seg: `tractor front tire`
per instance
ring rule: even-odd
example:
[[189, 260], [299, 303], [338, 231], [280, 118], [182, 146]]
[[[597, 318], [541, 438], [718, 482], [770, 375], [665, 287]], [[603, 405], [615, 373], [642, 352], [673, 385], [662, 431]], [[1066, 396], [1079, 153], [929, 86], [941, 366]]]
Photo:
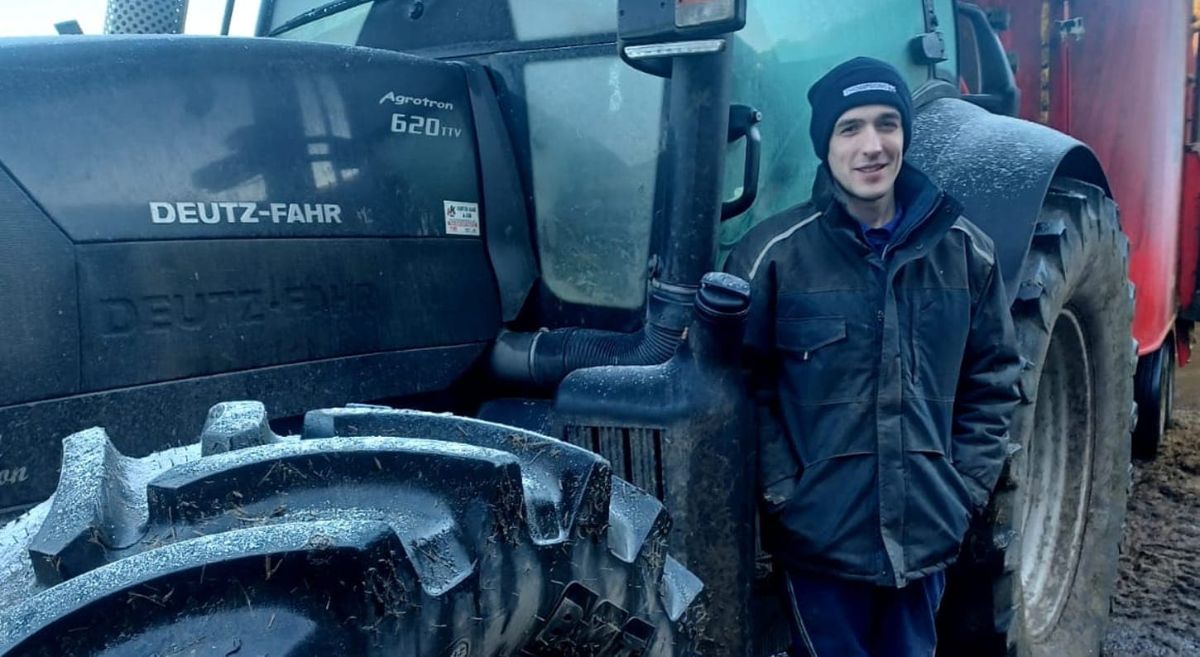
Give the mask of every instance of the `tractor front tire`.
[[1100, 188], [1072, 179], [1056, 179], [1043, 205], [1012, 309], [1019, 348], [1025, 366], [1019, 384], [1022, 399], [1013, 419], [1011, 456], [985, 515], [973, 522], [958, 563], [952, 567], [939, 621], [939, 656], [1085, 657], [1099, 655], [1108, 619], [1129, 488], [1135, 354], [1131, 337], [1133, 291], [1127, 277], [1128, 244], [1119, 227], [1116, 206]]
[[478, 657], [498, 655], [681, 656], [694, 654], [701, 629], [700, 582], [664, 551], [669, 522], [659, 501], [612, 476], [608, 463], [590, 452], [523, 430], [466, 418], [368, 407], [315, 411], [307, 414], [302, 437], [280, 438], [270, 430], [264, 408], [256, 402], [233, 402], [213, 407], [198, 444], [136, 459], [120, 455], [100, 428], [67, 437], [59, 486], [53, 498], [0, 530], [0, 654], [12, 656], [163, 655], [410, 655], [414, 657]]

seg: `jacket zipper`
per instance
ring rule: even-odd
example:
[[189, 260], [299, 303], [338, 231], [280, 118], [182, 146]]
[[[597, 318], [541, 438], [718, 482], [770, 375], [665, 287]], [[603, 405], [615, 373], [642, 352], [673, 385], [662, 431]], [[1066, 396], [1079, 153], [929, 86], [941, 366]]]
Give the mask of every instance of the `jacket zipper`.
[[881, 259], [887, 265], [887, 256], [893, 249], [893, 247], [898, 247], [920, 226], [927, 222], [931, 216], [935, 214], [940, 207], [943, 199], [944, 194], [939, 192], [936, 196], [928, 211], [916, 221], [904, 227], [900, 234], [894, 239], [885, 245], [881, 253]]
[[[887, 244], [882, 251], [880, 256], [885, 268], [885, 287], [889, 286], [891, 270], [891, 265], [887, 257], [893, 251], [893, 247], [897, 248], [919, 227], [928, 221], [938, 210], [942, 202], [944, 194], [938, 193], [929, 209], [919, 220], [908, 225], [904, 228], [898, 237]], [[915, 387], [916, 382], [917, 362], [917, 348], [913, 339], [913, 334], [915, 330], [916, 310], [910, 307], [910, 333], [908, 346], [910, 354], [910, 370], [907, 375]], [[882, 340], [882, 310], [879, 314], [880, 335]], [[885, 306], [886, 302], [887, 289], [884, 292]]]

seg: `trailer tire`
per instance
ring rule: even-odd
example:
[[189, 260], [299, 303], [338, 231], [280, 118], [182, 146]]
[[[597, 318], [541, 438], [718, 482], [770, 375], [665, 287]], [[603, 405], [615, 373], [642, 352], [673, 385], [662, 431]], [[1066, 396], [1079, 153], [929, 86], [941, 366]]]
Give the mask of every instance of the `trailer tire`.
[[1159, 349], [1139, 359], [1135, 376], [1135, 395], [1138, 401], [1138, 415], [1133, 437], [1133, 457], [1140, 460], [1152, 460], [1157, 457], [1162, 439], [1170, 425], [1173, 408], [1176, 363], [1174, 341], [1169, 334]]
[[301, 437], [281, 438], [270, 431], [264, 407], [256, 402], [231, 402], [213, 407], [199, 444], [133, 459], [120, 454], [100, 428], [67, 437], [58, 489], [52, 498], [0, 530], [0, 655], [75, 655], [402, 654], [417, 657], [473, 657], [491, 655], [683, 656], [695, 654], [702, 627], [701, 583], [664, 551], [669, 522], [659, 501], [612, 476], [608, 462], [589, 452], [529, 431], [461, 417], [370, 407], [310, 411]]
[[1022, 400], [1013, 418], [1011, 455], [985, 514], [972, 523], [958, 563], [952, 566], [939, 620], [939, 656], [1081, 657], [1099, 655], [1114, 587], [1130, 479], [1130, 439], [1133, 417], [1133, 375], [1137, 358], [1131, 337], [1133, 290], [1127, 278], [1128, 244], [1119, 227], [1116, 206], [1099, 187], [1069, 179], [1056, 179], [1043, 205], [1012, 309], [1019, 348], [1025, 364], [1019, 384]]

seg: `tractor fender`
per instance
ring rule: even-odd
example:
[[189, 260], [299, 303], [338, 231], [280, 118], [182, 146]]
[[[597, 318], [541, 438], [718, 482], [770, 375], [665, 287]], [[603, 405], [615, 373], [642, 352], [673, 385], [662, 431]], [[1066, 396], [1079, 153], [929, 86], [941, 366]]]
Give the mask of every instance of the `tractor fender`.
[[919, 109], [914, 121], [914, 140], [905, 157], [965, 206], [965, 216], [993, 239], [1010, 302], [1019, 288], [1016, 280], [1030, 245], [1037, 220], [1052, 180], [1063, 175], [1096, 185], [1112, 196], [1102, 167], [1091, 149], [1078, 140], [1042, 125], [989, 112], [958, 98], [941, 98], [930, 102]]

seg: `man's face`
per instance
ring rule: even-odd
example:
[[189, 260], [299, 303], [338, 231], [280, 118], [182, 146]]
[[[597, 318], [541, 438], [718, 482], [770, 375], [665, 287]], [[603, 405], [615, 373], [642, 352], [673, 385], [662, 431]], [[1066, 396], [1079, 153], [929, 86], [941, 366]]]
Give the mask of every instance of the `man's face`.
[[900, 113], [889, 105], [868, 105], [851, 109], [841, 115], [835, 124], [829, 147], [828, 164], [833, 176], [851, 196], [867, 201], [879, 200], [890, 193], [900, 170], [905, 136]]

